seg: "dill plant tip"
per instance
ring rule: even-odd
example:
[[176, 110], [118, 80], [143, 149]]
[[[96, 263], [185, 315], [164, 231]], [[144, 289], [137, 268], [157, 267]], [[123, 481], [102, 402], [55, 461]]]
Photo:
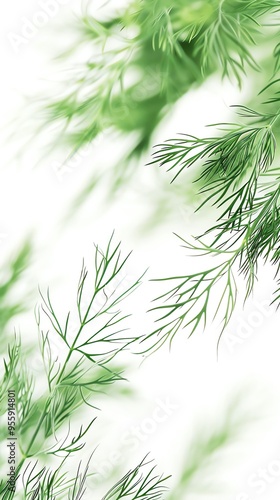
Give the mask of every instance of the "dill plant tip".
[[[235, 259], [235, 253], [228, 257], [227, 252], [216, 251], [205, 245], [200, 248], [192, 247], [202, 252], [211, 254], [216, 253], [220, 255], [224, 253], [228, 259], [217, 265], [208, 269], [187, 275], [158, 279], [154, 281], [164, 282], [168, 285], [172, 284], [165, 293], [155, 299], [156, 304], [150, 311], [156, 311], [159, 317], [156, 320], [156, 328], [141, 341], [149, 344], [143, 352], [153, 352], [159, 349], [163, 344], [167, 342], [171, 345], [176, 334], [182, 329], [187, 329], [189, 337], [201, 327], [205, 330], [210, 314], [214, 320], [218, 315], [221, 322], [221, 331], [222, 333], [230, 320], [236, 304], [237, 298], [237, 287], [233, 271], [233, 266]], [[213, 298], [217, 302], [213, 312]]]
[[[217, 285], [224, 282], [221, 295], [214, 317], [223, 312], [221, 330], [223, 332], [231, 317], [236, 303], [235, 271], [239, 271], [246, 281], [245, 301], [253, 291], [260, 261], [269, 262], [276, 267], [276, 279], [279, 271], [279, 220], [279, 188], [280, 184], [279, 169], [274, 163], [277, 154], [278, 142], [277, 128], [280, 115], [280, 109], [271, 110], [271, 105], [280, 102], [278, 92], [273, 88], [278, 81], [273, 80], [261, 92], [271, 92], [271, 96], [263, 104], [259, 112], [244, 106], [236, 106], [237, 113], [242, 119], [243, 123], [220, 124], [218, 137], [208, 137], [201, 139], [191, 135], [184, 135], [177, 139], [169, 140], [158, 146], [151, 163], [166, 166], [168, 170], [176, 170], [175, 178], [186, 168], [201, 164], [202, 168], [197, 180], [203, 184], [201, 189], [204, 199], [198, 210], [209, 202], [218, 209], [217, 222], [207, 229], [204, 234], [196, 238], [195, 245], [182, 239], [186, 248], [193, 250], [198, 255], [223, 255], [227, 260], [218, 265], [197, 273], [161, 279], [173, 287], [156, 299], [156, 303], [163, 302], [152, 309], [159, 312], [159, 317], [156, 322], [158, 327], [145, 338], [153, 342], [152, 349], [158, 348], [166, 341], [172, 342], [175, 335], [180, 329], [189, 328], [192, 335], [201, 324], [205, 329], [209, 306], [209, 299]], [[275, 303], [279, 298], [278, 287], [275, 293]], [[206, 236], [211, 238], [210, 244], [205, 243]]]
[[0, 350], [8, 343], [4, 340], [4, 336], [6, 332], [6, 327], [10, 320], [14, 318], [18, 315], [26, 311], [31, 295], [31, 290], [27, 289], [24, 298], [23, 296], [16, 300], [13, 299], [14, 291], [19, 286], [24, 274], [30, 263], [33, 250], [32, 242], [28, 239], [22, 243], [9, 261], [10, 262], [5, 262], [6, 276], [0, 278], [0, 328], [3, 333], [3, 340]]
[[[95, 421], [95, 415], [82, 425], [73, 433], [73, 416], [79, 416], [79, 412], [87, 408], [92, 412], [98, 410], [94, 400], [96, 393], [102, 392], [113, 383], [124, 380], [122, 373], [113, 362], [119, 353], [138, 340], [135, 336], [127, 336], [126, 321], [130, 315], [122, 312], [121, 306], [127, 297], [137, 289], [141, 282], [143, 275], [132, 281], [125, 281], [122, 273], [131, 254], [123, 255], [120, 242], [116, 243], [112, 234], [104, 250], [97, 244], [94, 249], [94, 272], [92, 278], [83, 263], [77, 287], [76, 298], [76, 305], [61, 319], [56, 307], [53, 303], [49, 289], [44, 295], [41, 291], [42, 307], [34, 309], [39, 337], [39, 345], [46, 386], [39, 398], [35, 399], [35, 390], [41, 381], [33, 376], [28, 365], [28, 353], [22, 350], [20, 339], [16, 338], [8, 350], [8, 355], [5, 360], [0, 394], [3, 399], [5, 389], [12, 380], [17, 392], [17, 441], [21, 458], [17, 468], [18, 479], [23, 478], [27, 498], [32, 498], [36, 494], [41, 499], [52, 491], [53, 498], [64, 499], [65, 491], [72, 487], [70, 498], [77, 499], [83, 497], [85, 476], [80, 472], [72, 482], [67, 480], [64, 471], [64, 466], [69, 456], [78, 455], [84, 449], [86, 437]], [[52, 346], [52, 336], [57, 336], [66, 348], [54, 356]], [[47, 469], [42, 463], [49, 457], [61, 464], [57, 469]], [[50, 327], [47, 333], [42, 326], [42, 312], [47, 317]], [[70, 320], [76, 317], [75, 332], [70, 332]], [[1, 492], [6, 491], [5, 481], [1, 481]]]
[[76, 475], [72, 477], [67, 473], [63, 471], [63, 466], [65, 465], [66, 459], [62, 460], [57, 468], [38, 467], [38, 462], [28, 464], [23, 474], [22, 480], [23, 484], [25, 498], [45, 500], [45, 499], [52, 500], [62, 500], [66, 498], [76, 500], [83, 498], [86, 492], [86, 481], [89, 476], [89, 467], [92, 455], [82, 471], [82, 462], [80, 462], [77, 468]]
[[119, 500], [123, 499], [132, 500], [142, 499], [149, 500], [159, 500], [164, 498], [168, 490], [166, 483], [170, 476], [166, 477], [154, 474], [155, 466], [150, 467], [150, 461], [147, 461], [147, 457], [145, 457], [138, 466], [131, 470], [109, 490], [102, 500]]
[[[257, 118], [259, 123], [251, 125], [228, 124], [222, 136], [201, 139], [188, 135], [167, 142], [158, 146], [151, 163], [158, 163], [161, 167], [166, 166], [168, 171], [175, 169], [178, 170], [173, 180], [185, 169], [197, 164], [202, 164], [202, 172], [196, 180], [203, 184], [200, 192], [204, 198], [197, 211], [210, 201], [220, 212], [217, 225], [213, 226], [207, 233], [215, 231], [219, 235], [214, 239], [213, 246], [227, 232], [231, 233], [239, 229], [241, 234], [243, 229], [244, 215], [252, 209], [260, 178], [267, 171], [274, 161], [276, 146], [276, 140], [270, 123], [272, 118], [252, 112], [249, 116], [250, 109], [246, 109], [247, 116]], [[240, 112], [245, 113], [245, 107]], [[267, 123], [263, 123], [266, 119]]]

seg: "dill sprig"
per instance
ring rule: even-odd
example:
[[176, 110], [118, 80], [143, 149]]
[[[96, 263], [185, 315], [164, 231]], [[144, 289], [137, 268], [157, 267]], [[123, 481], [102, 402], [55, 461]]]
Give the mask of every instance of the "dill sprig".
[[[62, 469], [66, 460], [62, 461], [57, 469], [52, 469], [44, 467], [40, 469], [37, 467], [38, 463], [28, 465], [23, 475], [24, 493], [24, 499], [33, 500], [56, 500], [58, 499], [79, 500], [83, 498], [86, 492], [86, 481], [89, 477], [90, 458], [84, 470], [82, 470], [82, 465], [80, 461], [75, 477], [69, 478], [67, 474]], [[166, 481], [168, 477], [154, 475], [155, 466], [150, 466], [151, 461], [147, 461], [145, 457], [138, 465], [127, 473], [106, 493], [102, 500], [140, 499], [151, 500], [160, 500], [167, 491]]]
[[[279, 248], [280, 226], [279, 209], [280, 181], [279, 168], [275, 164], [278, 152], [278, 122], [280, 115], [280, 108], [275, 110], [275, 104], [280, 105], [279, 92], [273, 89], [279, 82], [278, 78], [269, 83], [261, 92], [273, 91], [262, 105], [262, 109], [257, 111], [245, 106], [236, 106], [238, 114], [245, 123], [218, 124], [219, 136], [200, 139], [186, 134], [176, 140], [169, 140], [157, 147], [151, 164], [158, 163], [170, 170], [176, 169], [175, 180], [184, 169], [201, 164], [201, 171], [196, 180], [202, 185], [200, 192], [204, 198], [197, 211], [209, 202], [218, 209], [218, 220], [201, 235], [195, 238], [195, 243], [191, 243], [182, 238], [183, 246], [199, 255], [219, 256], [223, 262], [199, 272], [158, 280], [168, 283], [172, 282], [172, 287], [156, 299], [157, 304], [163, 301], [163, 305], [156, 305], [152, 310], [159, 311], [158, 325], [144, 340], [152, 340], [152, 349], [158, 349], [167, 339], [171, 342], [180, 328], [190, 329], [190, 336], [200, 326], [206, 327], [210, 310], [214, 311], [212, 317], [221, 316], [221, 335], [233, 314], [237, 298], [236, 274], [242, 274], [246, 283], [245, 302], [253, 290], [260, 262], [269, 262], [276, 267], [275, 277], [278, 281], [280, 254]], [[279, 286], [277, 286], [274, 303], [280, 300]], [[212, 297], [216, 298], [216, 305], [213, 310]], [[210, 243], [205, 242], [210, 237]]]
[[[237, 287], [235, 277], [233, 271], [233, 267], [237, 257], [236, 253], [216, 250], [202, 243], [200, 247], [183, 240], [185, 248], [194, 250], [204, 254], [224, 255], [223, 262], [215, 266], [202, 271], [182, 276], [176, 276], [153, 280], [167, 284], [172, 284], [171, 289], [168, 285], [168, 291], [157, 297], [154, 301], [161, 303], [149, 310], [159, 312], [159, 317], [156, 321], [157, 327], [142, 340], [142, 342], [148, 342], [148, 347], [143, 351], [145, 352], [158, 350], [167, 340], [171, 344], [175, 336], [180, 329], [185, 328], [189, 330], [189, 337], [201, 326], [205, 328], [207, 324], [208, 317], [211, 311], [213, 319], [220, 315], [221, 327], [222, 333], [230, 320], [236, 304], [237, 296]], [[217, 301], [217, 306], [213, 306], [213, 298]]]
[[0, 327], [3, 335], [1, 349], [6, 348], [6, 343], [4, 340], [4, 334], [7, 326], [11, 318], [15, 318], [19, 314], [25, 312], [28, 306], [29, 301], [31, 297], [31, 291], [27, 289], [24, 297], [16, 301], [14, 298], [14, 292], [21, 280], [23, 275], [28, 267], [32, 254], [33, 248], [32, 241], [26, 240], [19, 248], [15, 254], [9, 260], [9, 262], [5, 262], [3, 269], [5, 268], [5, 272], [0, 278], [0, 299], [1, 303], [0, 308]]
[[[25, 486], [28, 490], [27, 498], [37, 498], [34, 492], [40, 493], [39, 498], [65, 498], [62, 493], [58, 496], [57, 490], [63, 486], [64, 474], [60, 471], [65, 460], [81, 451], [85, 445], [85, 439], [96, 417], [90, 418], [88, 423], [83, 423], [74, 434], [72, 428], [73, 418], [79, 408], [88, 406], [90, 413], [97, 408], [93, 403], [94, 395], [116, 381], [124, 380], [121, 372], [111, 363], [117, 355], [138, 339], [134, 336], [128, 336], [126, 321], [129, 315], [123, 314], [120, 307], [123, 301], [139, 287], [143, 275], [133, 281], [126, 284], [121, 274], [131, 254], [123, 256], [120, 243], [115, 243], [113, 233], [104, 252], [99, 246], [95, 244], [94, 267], [94, 277], [90, 276], [83, 262], [76, 295], [76, 311], [71, 310], [62, 321], [55, 310], [49, 291], [44, 295], [41, 291], [42, 306], [36, 309], [36, 320], [39, 334], [42, 365], [45, 369], [46, 387], [38, 397], [37, 381], [28, 366], [28, 359], [18, 336], [10, 346], [5, 360], [0, 395], [2, 403], [6, 395], [7, 388], [13, 387], [16, 392], [17, 434], [17, 442], [21, 457], [18, 464], [16, 474], [28, 478]], [[43, 467], [37, 469], [31, 462], [45, 459], [49, 456], [59, 459], [62, 463], [54, 473]], [[78, 473], [68, 498], [77, 499], [83, 497], [83, 487], [84, 479]], [[51, 340], [52, 336], [57, 336], [64, 346], [58, 355], [53, 356]], [[7, 482], [3, 479], [0, 484], [0, 490], [3, 500], [13, 498], [13, 494], [8, 488]], [[70, 322], [75, 313], [79, 321], [75, 331], [70, 332]], [[46, 317], [52, 329], [46, 332], [42, 326], [42, 311]], [[54, 487], [57, 493], [50, 493]]]
[[131, 470], [117, 483], [114, 486], [103, 498], [102, 500], [119, 500], [124, 499], [135, 500], [139, 499], [152, 500], [158, 500], [163, 498], [163, 494], [167, 492], [166, 481], [169, 477], [154, 475], [155, 465], [146, 472], [145, 470], [150, 463], [146, 461], [146, 456], [138, 466]]
[[68, 498], [68, 500], [79, 500], [84, 496], [86, 489], [86, 480], [89, 475], [88, 473], [90, 460], [87, 464], [83, 472], [81, 469], [81, 462], [79, 465], [75, 477], [68, 479], [67, 473], [62, 471], [63, 466], [66, 460], [62, 460], [58, 468], [53, 470], [49, 468], [45, 467], [38, 470], [37, 463], [33, 464], [29, 463], [25, 470], [22, 478], [24, 489], [24, 498], [33, 500], [54, 500], [58, 498]]

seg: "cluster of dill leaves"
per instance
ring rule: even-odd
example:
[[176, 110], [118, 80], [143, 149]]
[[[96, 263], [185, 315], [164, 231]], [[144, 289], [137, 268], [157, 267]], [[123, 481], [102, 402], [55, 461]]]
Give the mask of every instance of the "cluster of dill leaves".
[[[82, 67], [77, 68], [63, 95], [45, 106], [46, 121], [62, 123], [63, 136], [74, 152], [106, 130], [113, 130], [124, 136], [132, 134], [136, 139], [119, 165], [112, 172], [112, 183], [117, 186], [131, 174], [131, 160], [140, 158], [149, 149], [155, 129], [179, 99], [195, 86], [202, 85], [209, 75], [218, 72], [241, 87], [244, 80], [257, 74], [260, 87], [259, 94], [250, 104], [236, 106], [238, 118], [236, 122], [216, 125], [217, 135], [201, 138], [186, 134], [158, 145], [152, 161], [175, 171], [174, 180], [187, 168], [200, 164], [199, 181], [203, 198], [201, 206], [211, 203], [218, 211], [216, 223], [192, 241], [181, 237], [183, 246], [201, 256], [207, 253], [220, 261], [211, 267], [196, 273], [162, 279], [170, 288], [158, 298], [155, 308], [160, 315], [156, 329], [144, 339], [131, 338], [125, 334], [127, 317], [119, 308], [123, 300], [139, 286], [142, 276], [127, 288], [107, 294], [107, 286], [117, 278], [128, 258], [121, 256], [120, 244], [114, 244], [111, 237], [104, 252], [96, 246], [94, 287], [86, 306], [83, 299], [88, 273], [83, 265], [77, 290], [76, 313], [79, 326], [74, 334], [68, 330], [72, 310], [62, 321], [56, 314], [49, 292], [42, 296], [42, 310], [49, 319], [52, 330], [64, 345], [65, 359], [53, 358], [49, 334], [41, 328], [41, 311], [36, 312], [42, 360], [45, 368], [46, 390], [39, 400], [35, 395], [35, 381], [29, 370], [19, 337], [11, 344], [5, 361], [0, 396], [2, 403], [8, 387], [13, 386], [17, 389], [18, 444], [22, 458], [16, 471], [23, 488], [22, 499], [79, 499], [84, 496], [90, 463], [79, 466], [75, 477], [68, 477], [64, 469], [68, 459], [83, 449], [85, 437], [93, 424], [94, 418], [72, 435], [71, 415], [84, 405], [94, 410], [94, 393], [122, 379], [122, 373], [115, 369], [113, 362], [120, 352], [135, 342], [145, 342], [145, 352], [159, 348], [166, 340], [170, 341], [181, 328], [188, 327], [191, 334], [207, 321], [210, 299], [216, 295], [216, 284], [221, 292], [214, 314], [222, 314], [222, 332], [231, 318], [237, 299], [236, 271], [246, 279], [246, 298], [252, 293], [260, 261], [269, 261], [274, 265], [277, 280], [280, 261], [279, 234], [279, 210], [280, 178], [277, 163], [280, 107], [279, 74], [280, 67], [279, 18], [280, 6], [277, 0], [220, 0], [200, 1], [134, 0], [116, 12], [112, 9], [96, 17], [85, 11], [80, 28], [80, 43], [69, 49], [68, 54], [81, 48], [81, 43], [91, 47], [92, 55]], [[136, 468], [132, 469], [105, 495], [104, 500], [131, 499], [157, 500], [166, 496], [165, 478], [155, 475], [145, 458]], [[55, 470], [41, 465], [38, 457], [57, 456], [60, 461]], [[0, 491], [3, 499], [13, 498], [6, 481], [1, 480]], [[274, 302], [280, 301], [280, 290], [277, 286]], [[258, 49], [259, 45], [267, 52], [264, 59]], [[89, 328], [96, 321], [99, 328]]]
[[[131, 281], [124, 281], [123, 272], [130, 255], [122, 256], [121, 243], [116, 243], [113, 233], [104, 250], [96, 244], [94, 252], [94, 273], [87, 269], [83, 263], [76, 290], [74, 304], [63, 318], [57, 311], [48, 289], [45, 294], [41, 292], [41, 305], [36, 306], [35, 315], [38, 331], [38, 348], [27, 349], [18, 333], [9, 342], [1, 375], [0, 400], [0, 432], [3, 443], [7, 438], [7, 392], [12, 389], [15, 395], [17, 461], [14, 490], [5, 472], [0, 478], [0, 493], [2, 500], [80, 500], [84, 498], [96, 498], [94, 490], [88, 482], [96, 473], [92, 465], [92, 434], [97, 416], [97, 394], [104, 392], [108, 395], [110, 386], [118, 394], [116, 386], [127, 379], [118, 359], [124, 350], [139, 346], [140, 338], [128, 334], [129, 313], [123, 311], [126, 298], [140, 287], [144, 274]], [[241, 433], [246, 427], [247, 415], [244, 419], [243, 394], [236, 394], [218, 425], [213, 423], [206, 432], [199, 430], [190, 445], [186, 460], [178, 479], [170, 490], [168, 481], [171, 477], [157, 474], [153, 461], [147, 456], [132, 468], [105, 493], [101, 500], [159, 500], [165, 498], [177, 500], [195, 492], [198, 487], [209, 489], [208, 481], [201, 482], [201, 474], [206, 471], [216, 452], [222, 451], [226, 452], [237, 432]], [[0, 464], [7, 473], [6, 457], [1, 456]], [[36, 374], [32, 361], [35, 353], [36, 359]], [[74, 460], [78, 461], [77, 469], [73, 471]], [[49, 328], [44, 327], [43, 315]], [[58, 350], [53, 349], [60, 342]], [[214, 485], [211, 479], [211, 490]]]
[[[245, 299], [252, 293], [260, 261], [270, 261], [275, 267], [276, 280], [280, 261], [278, 248], [279, 224], [279, 172], [276, 164], [278, 152], [280, 102], [278, 86], [280, 65], [279, 34], [279, 3], [275, 0], [224, 0], [198, 1], [134, 0], [115, 11], [111, 1], [105, 9], [90, 14], [90, 2], [84, 12], [81, 25], [80, 43], [72, 47], [72, 51], [79, 50], [82, 43], [90, 47], [90, 57], [73, 75], [72, 85], [68, 85], [60, 97], [45, 106], [46, 121], [63, 123], [62, 136], [74, 151], [95, 139], [103, 130], [116, 131], [121, 135], [133, 135], [134, 141], [119, 164], [109, 174], [114, 185], [127, 182], [127, 177], [133, 175], [132, 158], [143, 160], [143, 153], [149, 149], [155, 129], [179, 99], [195, 86], [202, 85], [211, 74], [218, 73], [242, 88], [243, 82], [250, 83], [254, 94], [259, 86], [259, 92], [250, 103], [235, 106], [238, 118], [233, 123], [215, 124], [216, 131], [212, 136], [200, 138], [191, 135], [191, 131], [157, 146], [151, 165], [158, 164], [176, 172], [173, 181], [186, 169], [197, 166], [200, 172], [196, 179], [202, 201], [198, 209], [207, 204], [216, 207], [218, 214], [216, 223], [192, 242], [181, 236], [184, 246], [198, 254], [210, 254], [221, 259], [210, 269], [162, 280], [173, 285], [157, 299], [155, 308], [160, 314], [156, 329], [147, 336], [148, 343], [145, 351], [160, 347], [166, 340], [171, 341], [178, 330], [186, 326], [191, 334], [201, 325], [205, 326], [209, 311], [209, 302], [218, 287], [220, 298], [212, 316], [221, 315], [221, 332], [228, 323], [235, 308], [237, 297], [236, 271], [244, 276], [247, 285]], [[183, 198], [186, 193], [185, 178], [179, 185]], [[277, 287], [275, 294], [275, 303], [280, 298], [280, 291]], [[84, 196], [92, 190], [87, 186]]]
[[[76, 432], [71, 428], [78, 410], [86, 407], [96, 414], [95, 396], [112, 384], [124, 380], [122, 371], [113, 360], [131, 344], [137, 342], [138, 338], [126, 336], [128, 315], [122, 313], [121, 304], [141, 283], [142, 276], [128, 284], [123, 284], [122, 271], [130, 255], [122, 257], [121, 243], [114, 243], [113, 234], [109, 240], [105, 252], [96, 244], [94, 260], [95, 271], [93, 277], [83, 264], [77, 288], [75, 310], [71, 309], [64, 319], [60, 319], [56, 313], [48, 290], [45, 295], [41, 293], [42, 304], [35, 313], [38, 328], [41, 363], [44, 370], [44, 381], [35, 377], [30, 365], [30, 355], [23, 346], [19, 335], [15, 335], [14, 341], [9, 343], [8, 353], [5, 358], [0, 391], [1, 414], [6, 415], [7, 391], [12, 388], [15, 392], [16, 430], [17, 447], [20, 458], [15, 472], [16, 486], [15, 491], [7, 477], [2, 477], [0, 481], [0, 493], [3, 500], [15, 498], [48, 500], [61, 499], [80, 500], [86, 492], [86, 480], [89, 476], [90, 458], [83, 468], [81, 462], [75, 474], [69, 475], [65, 469], [70, 458], [85, 448], [85, 439], [97, 417], [92, 418]], [[103, 500], [127, 498], [136, 499], [140, 498], [153, 499], [161, 498], [166, 489], [164, 477], [154, 474], [154, 466], [149, 465], [150, 461], [145, 457], [138, 466], [131, 470], [108, 491]], [[53, 345], [53, 335], [57, 335], [62, 344], [59, 355], [54, 354]], [[41, 317], [44, 313], [51, 327], [46, 332], [41, 325]], [[51, 458], [56, 459], [56, 466], [41, 465]], [[1, 425], [1, 437], [5, 436], [7, 424], [5, 420]], [[74, 315], [75, 329], [69, 328]], [[42, 387], [38, 396], [38, 380]]]

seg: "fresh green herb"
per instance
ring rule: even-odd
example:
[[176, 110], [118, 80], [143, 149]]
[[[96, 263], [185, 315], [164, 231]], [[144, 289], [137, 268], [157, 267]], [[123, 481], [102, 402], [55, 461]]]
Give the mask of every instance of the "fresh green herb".
[[[16, 472], [19, 479], [23, 475], [26, 498], [64, 498], [66, 476], [62, 470], [65, 460], [81, 451], [85, 445], [85, 438], [92, 426], [96, 417], [91, 418], [74, 433], [71, 429], [76, 410], [82, 407], [88, 407], [91, 414], [96, 408], [93, 403], [95, 394], [114, 382], [124, 380], [120, 371], [116, 370], [112, 362], [117, 355], [138, 339], [127, 335], [126, 321], [129, 315], [123, 314], [120, 308], [122, 302], [140, 285], [143, 275], [127, 285], [121, 274], [130, 254], [123, 257], [120, 243], [115, 243], [112, 235], [104, 252], [97, 244], [95, 248], [94, 262], [95, 272], [91, 277], [83, 264], [77, 290], [76, 303], [76, 311], [72, 310], [67, 314], [65, 319], [60, 320], [51, 299], [49, 290], [45, 295], [41, 293], [42, 307], [35, 311], [40, 341], [40, 350], [47, 383], [46, 388], [38, 397], [37, 381], [29, 368], [24, 349], [18, 336], [9, 347], [8, 356], [5, 360], [1, 386], [0, 401], [5, 402], [7, 388], [13, 387], [16, 394], [17, 434], [17, 445], [21, 455]], [[86, 473], [82, 476], [79, 469], [68, 498], [75, 499], [82, 498]], [[51, 456], [60, 463], [56, 470], [34, 465], [34, 460], [42, 462]], [[0, 485], [1, 498], [7, 500], [14, 497], [6, 481], [2, 478]], [[56, 335], [62, 343], [59, 356], [53, 355], [51, 340]], [[47, 317], [52, 330], [45, 332], [41, 325], [41, 310]], [[70, 320], [75, 314], [78, 319], [78, 325], [75, 332], [70, 332]], [[5, 412], [6, 404], [1, 406]]]
[[154, 475], [155, 465], [145, 474], [141, 471], [146, 468], [149, 463], [145, 458], [138, 466], [130, 471], [104, 496], [102, 500], [119, 500], [124, 499], [135, 500], [139, 499], [152, 500], [157, 500], [162, 499], [167, 490], [166, 484], [165, 484], [168, 477]]
[[[152, 136], [157, 126], [178, 100], [194, 86], [202, 84], [210, 74], [217, 72], [241, 85], [248, 70], [260, 71], [260, 58], [254, 48], [261, 43], [271, 43], [267, 52], [273, 65], [278, 52], [276, 47], [274, 57], [272, 46], [278, 23], [279, 2], [275, 0], [262, 1], [220, 0], [203, 1], [189, 0], [188, 5], [182, 0], [170, 3], [165, 0], [157, 0], [151, 3], [147, 0], [132, 0], [124, 7], [116, 10], [111, 1], [109, 12], [101, 9], [93, 16], [87, 8], [79, 25], [79, 37], [64, 55], [68, 58], [83, 47], [87, 48], [88, 58], [82, 65], [80, 56], [78, 66], [74, 61], [72, 80], [67, 73], [67, 83], [63, 86], [61, 95], [50, 103], [49, 98], [44, 106], [47, 123], [58, 123], [62, 132], [59, 136], [59, 144], [63, 140], [70, 146], [72, 155], [84, 145], [91, 142], [104, 131], [117, 132], [122, 136], [129, 135], [132, 139], [121, 160], [113, 165], [109, 181], [115, 189], [131, 178], [133, 165], [132, 159], [139, 159], [150, 145]], [[93, 175], [92, 190], [99, 180], [95, 171]], [[84, 196], [91, 190], [88, 185]]]
[[[220, 124], [218, 137], [212, 137], [201, 139], [188, 135], [159, 145], [151, 163], [157, 163], [161, 166], [167, 166], [168, 170], [177, 170], [174, 179], [185, 169], [201, 163], [202, 170], [197, 180], [202, 186], [200, 193], [204, 195], [204, 199], [198, 209], [210, 202], [218, 209], [218, 219], [204, 234], [195, 238], [196, 242], [192, 244], [182, 239], [185, 247], [194, 251], [200, 255], [205, 254], [223, 258], [223, 262], [204, 271], [161, 280], [174, 283], [173, 287], [156, 300], [165, 300], [167, 304], [157, 306], [153, 309], [166, 313], [158, 319], [159, 326], [146, 339], [154, 339], [152, 348], [158, 347], [168, 339], [172, 341], [175, 334], [181, 327], [191, 327], [191, 335], [202, 322], [204, 329], [209, 312], [210, 297], [214, 295], [219, 297], [214, 316], [223, 311], [221, 333], [225, 329], [233, 313], [237, 297], [236, 272], [242, 273], [246, 281], [245, 301], [253, 290], [259, 263], [270, 261], [275, 267], [275, 275], [279, 282], [279, 219], [280, 171], [274, 163], [278, 153], [278, 139], [277, 130], [280, 110], [271, 111], [271, 105], [280, 104], [279, 93], [273, 90], [279, 80], [275, 80], [265, 87], [260, 94], [272, 89], [274, 94], [268, 98], [262, 106], [263, 112], [253, 110], [244, 106], [237, 106], [238, 115], [247, 123]], [[277, 287], [275, 302], [279, 300], [279, 288]], [[205, 242], [210, 237], [210, 243]]]

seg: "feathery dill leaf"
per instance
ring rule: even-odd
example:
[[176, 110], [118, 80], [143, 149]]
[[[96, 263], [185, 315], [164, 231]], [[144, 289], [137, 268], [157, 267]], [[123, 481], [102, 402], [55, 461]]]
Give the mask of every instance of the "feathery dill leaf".
[[25, 311], [28, 305], [31, 295], [30, 290], [27, 290], [25, 296], [16, 301], [13, 297], [14, 291], [17, 287], [25, 271], [29, 264], [32, 254], [32, 242], [26, 240], [20, 247], [15, 255], [7, 262], [5, 262], [5, 275], [1, 277], [0, 288], [0, 326], [2, 337], [1, 348], [6, 348], [6, 343], [4, 337], [6, 327], [10, 320]]
[[[180, 328], [190, 328], [190, 335], [202, 324], [206, 327], [209, 310], [209, 299], [216, 291], [218, 282], [221, 290], [214, 318], [222, 310], [221, 334], [231, 318], [236, 302], [236, 273], [242, 274], [246, 281], [245, 301], [253, 290], [260, 262], [269, 262], [276, 267], [276, 278], [278, 277], [280, 258], [279, 245], [279, 204], [280, 186], [279, 167], [275, 165], [278, 153], [278, 122], [280, 115], [280, 108], [275, 110], [275, 104], [280, 103], [279, 92], [274, 87], [280, 83], [278, 79], [270, 82], [260, 93], [272, 93], [262, 105], [260, 111], [256, 111], [246, 106], [234, 106], [243, 123], [220, 124], [218, 137], [199, 138], [188, 135], [158, 145], [151, 164], [158, 163], [161, 167], [166, 166], [168, 170], [177, 170], [175, 178], [186, 168], [201, 164], [201, 172], [197, 179], [203, 185], [200, 191], [205, 197], [198, 210], [210, 201], [218, 210], [217, 222], [195, 239], [197, 243], [192, 244], [182, 238], [185, 247], [194, 251], [199, 255], [223, 256], [227, 259], [217, 266], [192, 274], [160, 279], [175, 286], [156, 299], [165, 303], [152, 308], [159, 312], [158, 327], [144, 339], [152, 341], [152, 349], [160, 347], [167, 339], [170, 343]], [[210, 244], [205, 242], [206, 236], [212, 238]], [[277, 287], [275, 301], [279, 299], [279, 291]]]
[[[93, 15], [86, 9], [79, 25], [79, 37], [64, 55], [67, 59], [83, 47], [87, 48], [89, 56], [83, 63], [74, 65], [72, 78], [67, 74], [67, 81], [57, 99], [47, 100], [44, 106], [46, 123], [57, 123], [61, 131], [59, 142], [66, 142], [71, 155], [105, 131], [116, 132], [122, 137], [130, 136], [134, 139], [126, 148], [122, 158], [110, 171], [110, 185], [112, 190], [116, 190], [130, 179], [134, 168], [133, 160], [139, 160], [149, 147], [154, 130], [179, 99], [195, 86], [202, 84], [209, 75], [218, 72], [224, 77], [236, 80], [240, 86], [249, 68], [258, 71], [260, 67], [258, 60], [252, 53], [252, 48], [262, 40], [274, 42], [275, 28], [267, 29], [267, 26], [279, 10], [279, 3], [275, 0], [246, 2], [239, 0], [188, 1], [188, 7], [183, 0], [169, 3], [165, 0], [132, 0], [124, 7], [115, 11], [112, 1], [109, 13], [105, 10]], [[84, 191], [82, 197], [86, 197], [101, 179], [95, 172], [90, 188]], [[275, 59], [271, 48], [271, 61]]]
[[[202, 243], [199, 247], [192, 244], [180, 238], [184, 241], [184, 247], [205, 254], [224, 255], [223, 262], [205, 270], [182, 276], [178, 276], [153, 280], [163, 282], [167, 285], [172, 285], [165, 293], [154, 299], [155, 302], [164, 305], [157, 305], [149, 310], [158, 312], [159, 316], [156, 322], [156, 328], [141, 341], [149, 344], [148, 347], [143, 351], [146, 352], [158, 350], [164, 343], [168, 341], [170, 345], [178, 331], [183, 328], [189, 330], [189, 337], [201, 326], [206, 327], [209, 314], [211, 314], [213, 319], [219, 315], [221, 322], [221, 328], [223, 332], [229, 322], [234, 310], [237, 298], [237, 287], [233, 271], [233, 267], [237, 255], [233, 252], [215, 250]], [[215, 307], [213, 304], [213, 298], [217, 303]]]
[[[130, 315], [122, 313], [121, 306], [127, 297], [137, 289], [143, 276], [133, 280], [124, 280], [123, 271], [131, 254], [123, 256], [120, 243], [115, 243], [113, 232], [104, 251], [99, 245], [95, 245], [94, 260], [94, 273], [92, 277], [83, 264], [78, 284], [76, 298], [76, 310], [71, 310], [61, 322], [48, 290], [45, 297], [41, 292], [42, 306], [36, 312], [42, 362], [45, 372], [46, 386], [39, 395], [35, 394], [37, 383], [41, 384], [40, 378], [35, 379], [28, 364], [28, 357], [22, 347], [20, 339], [16, 338], [9, 348], [7, 357], [4, 361], [0, 396], [2, 401], [6, 396], [7, 387], [14, 389], [17, 395], [16, 407], [17, 415], [17, 440], [20, 456], [16, 472], [19, 481], [21, 477], [25, 480], [26, 498], [47, 498], [43, 495], [49, 494], [51, 498], [65, 498], [64, 493], [57, 496], [58, 489], [63, 491], [65, 475], [60, 466], [53, 472], [44, 466], [30, 466], [30, 462], [36, 460], [41, 463], [49, 456], [61, 460], [61, 465], [69, 457], [77, 454], [85, 447], [85, 439], [95, 420], [95, 416], [73, 433], [72, 423], [78, 408], [88, 407], [90, 412], [97, 409], [93, 403], [95, 394], [117, 381], [124, 380], [122, 374], [113, 363], [114, 358], [132, 343], [138, 340], [135, 336], [128, 336], [126, 320]], [[79, 472], [74, 482], [68, 498], [75, 500], [83, 497], [85, 476]], [[2, 479], [0, 483], [0, 493], [5, 500], [13, 499], [13, 494], [8, 488], [6, 480]], [[52, 339], [56, 335], [64, 345], [57, 356], [52, 353]], [[51, 327], [47, 334], [42, 326], [41, 312], [46, 315]], [[71, 316], [77, 316], [74, 331], [70, 329]]]
[[120, 481], [115, 484], [111, 490], [104, 496], [102, 500], [119, 500], [123, 499], [134, 500], [140, 499], [151, 500], [157, 500], [162, 499], [167, 490], [166, 481], [169, 477], [154, 475], [155, 465], [146, 472], [146, 469], [150, 462], [147, 462], [145, 457], [138, 466], [128, 472]]
[[30, 461], [23, 474], [24, 495], [23, 499], [35, 500], [63, 500], [66, 498], [69, 500], [81, 500], [84, 496], [86, 492], [86, 481], [91, 474], [89, 474], [89, 469], [91, 457], [88, 461], [83, 471], [81, 461], [77, 467], [76, 476], [68, 478], [68, 474], [62, 471], [68, 457], [64, 458], [56, 469], [44, 467], [40, 469], [36, 461], [33, 465]]

